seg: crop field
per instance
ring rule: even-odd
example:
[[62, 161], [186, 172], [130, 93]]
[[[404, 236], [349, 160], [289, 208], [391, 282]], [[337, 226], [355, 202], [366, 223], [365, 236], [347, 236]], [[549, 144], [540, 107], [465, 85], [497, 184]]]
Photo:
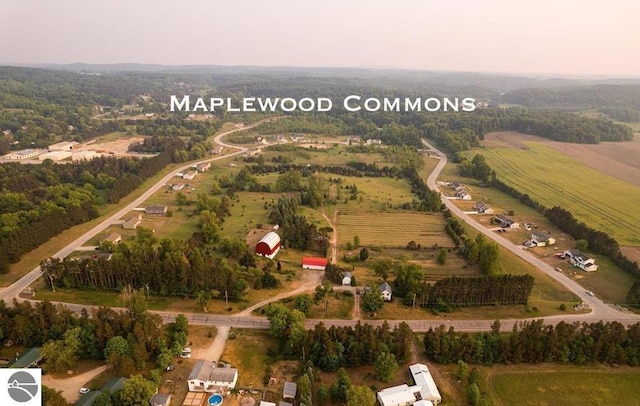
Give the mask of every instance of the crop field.
[[340, 211], [338, 217], [339, 243], [344, 244], [349, 241], [353, 241], [353, 236], [358, 235], [363, 246], [397, 247], [404, 247], [411, 240], [424, 246], [432, 246], [436, 243], [440, 246], [453, 246], [452, 242], [444, 231], [445, 223], [442, 215], [425, 213], [409, 212], [380, 212], [349, 210]]
[[548, 207], [558, 205], [572, 212], [576, 218], [594, 228], [609, 233], [623, 245], [636, 246], [640, 245], [640, 236], [636, 233], [640, 226], [640, 218], [638, 214], [637, 203], [640, 199], [640, 188], [601, 173], [540, 143], [527, 142], [528, 149], [491, 149], [483, 151], [491, 167], [495, 169], [500, 179]]
[[629, 369], [621, 371], [611, 369], [590, 371], [585, 368], [574, 367], [569, 370], [553, 371], [549, 368], [545, 371], [531, 370], [524, 370], [504, 373], [497, 371], [488, 381], [496, 405], [595, 405], [636, 405], [640, 403], [640, 373]]

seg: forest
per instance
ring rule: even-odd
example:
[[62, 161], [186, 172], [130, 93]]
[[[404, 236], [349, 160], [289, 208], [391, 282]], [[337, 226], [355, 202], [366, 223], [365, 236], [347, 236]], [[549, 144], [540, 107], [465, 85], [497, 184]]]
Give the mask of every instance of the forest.
[[542, 320], [519, 322], [510, 333], [501, 333], [499, 320], [495, 322], [491, 332], [470, 334], [456, 331], [452, 328], [441, 327], [429, 330], [425, 335], [423, 341], [426, 354], [432, 360], [439, 363], [455, 363], [461, 360], [467, 363], [482, 364], [509, 363], [537, 363], [548, 362], [571, 363], [580, 365], [598, 363], [636, 366], [640, 365], [640, 323], [626, 327], [619, 322], [578, 323], [569, 323], [562, 321], [555, 326], [544, 324]]

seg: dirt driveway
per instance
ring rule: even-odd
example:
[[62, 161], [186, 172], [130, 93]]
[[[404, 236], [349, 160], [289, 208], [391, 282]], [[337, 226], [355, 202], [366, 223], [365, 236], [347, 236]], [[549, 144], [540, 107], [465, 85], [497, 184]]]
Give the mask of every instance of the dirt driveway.
[[82, 396], [79, 391], [85, 384], [106, 370], [107, 366], [102, 366], [81, 374], [65, 378], [55, 378], [51, 375], [46, 375], [42, 377], [42, 383], [50, 388], [62, 392], [63, 397], [70, 403], [73, 404]]

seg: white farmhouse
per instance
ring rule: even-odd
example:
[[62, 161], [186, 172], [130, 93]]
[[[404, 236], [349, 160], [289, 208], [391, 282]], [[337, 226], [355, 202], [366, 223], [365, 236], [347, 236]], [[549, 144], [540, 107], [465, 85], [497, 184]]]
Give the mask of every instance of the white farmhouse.
[[230, 390], [234, 388], [237, 382], [238, 376], [238, 370], [234, 368], [216, 368], [215, 363], [210, 361], [198, 360], [195, 364], [188, 378], [188, 383], [189, 391], [194, 392], [216, 392], [225, 389]]

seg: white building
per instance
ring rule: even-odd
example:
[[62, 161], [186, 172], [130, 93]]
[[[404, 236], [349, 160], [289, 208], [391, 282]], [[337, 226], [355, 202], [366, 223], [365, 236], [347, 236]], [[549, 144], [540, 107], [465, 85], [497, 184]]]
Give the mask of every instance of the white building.
[[189, 391], [194, 392], [216, 392], [225, 389], [229, 390], [234, 388], [237, 382], [238, 376], [238, 370], [234, 368], [216, 368], [214, 362], [202, 360], [197, 360], [188, 378]]
[[39, 150], [31, 149], [27, 149], [23, 150], [10, 153], [6, 155], [5, 154], [5, 159], [9, 159], [20, 160], [32, 158], [37, 156], [41, 153], [40, 152]]
[[598, 265], [595, 264], [595, 259], [591, 258], [587, 255], [576, 249], [574, 250], [567, 250], [563, 253], [565, 257], [569, 257], [572, 264], [573, 265], [587, 272], [592, 272], [598, 270]]
[[39, 155], [39, 160], [52, 159], [50, 160], [56, 161], [60, 161], [66, 159], [71, 158], [72, 154], [70, 150], [54, 150], [54, 151]]
[[548, 245], [552, 245], [556, 242], [554, 238], [545, 233], [537, 231], [533, 231], [532, 235], [531, 236], [531, 241], [535, 243], [535, 245], [539, 247], [543, 247]]
[[54, 144], [50, 145], [48, 148], [49, 151], [71, 151], [77, 145], [79, 145], [79, 143], [74, 141], [70, 142], [68, 141], [64, 141]]
[[186, 172], [182, 175], [183, 179], [187, 180], [191, 180], [194, 179], [197, 174], [197, 172], [195, 171], [190, 171]]
[[439, 404], [442, 400], [441, 396], [429, 371], [426, 365], [422, 364], [415, 364], [410, 366], [410, 371], [414, 381], [415, 385], [409, 386], [406, 384], [384, 389], [376, 394], [379, 402], [382, 406], [434, 406]]
[[392, 289], [390, 285], [386, 282], [383, 282], [379, 287], [381, 294], [382, 297], [384, 301], [391, 301], [392, 297]]

